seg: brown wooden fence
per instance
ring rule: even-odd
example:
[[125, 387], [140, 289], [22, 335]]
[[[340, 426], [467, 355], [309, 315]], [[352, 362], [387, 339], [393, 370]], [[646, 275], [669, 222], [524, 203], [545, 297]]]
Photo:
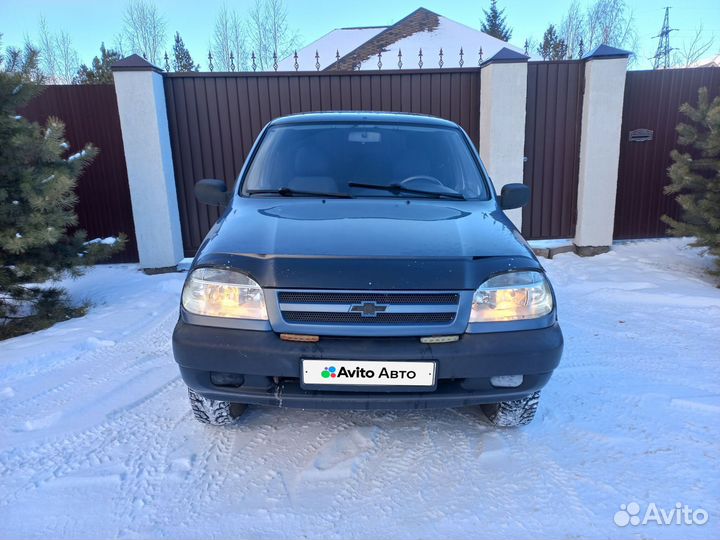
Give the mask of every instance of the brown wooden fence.
[[[664, 194], [663, 189], [669, 182], [666, 169], [671, 165], [670, 151], [677, 146], [676, 124], [687, 119], [679, 113], [679, 108], [685, 101], [696, 105], [699, 87], [707, 87], [711, 98], [720, 95], [720, 67], [658, 70], [654, 71], [632, 71], [627, 73], [624, 98], [614, 235], [617, 239], [665, 236], [667, 227], [659, 218], [665, 214], [677, 219], [680, 209], [673, 197]], [[637, 130], [651, 130], [652, 134], [644, 133]]]
[[524, 183], [532, 188], [532, 196], [530, 204], [523, 208], [522, 233], [527, 239], [572, 238], [575, 233], [581, 124], [582, 114], [584, 71], [585, 64], [581, 61], [555, 61], [551, 62], [529, 62], [528, 68], [527, 104], [526, 109]]
[[129, 262], [138, 260], [137, 250], [126, 167], [114, 85], [49, 85], [19, 113], [30, 120], [44, 123], [49, 116], [58, 117], [66, 125], [66, 138], [70, 146], [68, 153], [74, 153], [89, 141], [100, 149], [98, 156], [80, 177], [76, 191], [79, 199], [76, 209], [79, 220], [79, 227], [86, 230], [89, 238], [115, 236], [121, 231], [128, 236], [127, 248], [113, 258], [113, 262]]
[[218, 210], [196, 202], [193, 196], [193, 186], [197, 180], [208, 177], [223, 179], [229, 187], [233, 185], [254, 140], [264, 125], [276, 117], [299, 112], [330, 110], [368, 110], [422, 113], [450, 119], [461, 125], [477, 145], [479, 140], [480, 69], [460, 69], [390, 70], [378, 71], [270, 73], [175, 73], [165, 75], [165, 87], [184, 248], [187, 255], [193, 255], [207, 232], [218, 217]]

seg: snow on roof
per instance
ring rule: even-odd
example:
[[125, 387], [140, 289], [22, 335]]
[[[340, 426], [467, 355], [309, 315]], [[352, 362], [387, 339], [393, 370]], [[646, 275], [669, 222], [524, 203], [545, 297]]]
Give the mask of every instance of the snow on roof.
[[720, 54], [719, 54], [712, 58], [706, 58], [693, 63], [688, 67], [720, 67]]
[[[344, 28], [335, 29], [301, 49], [297, 51], [299, 68], [302, 71], [314, 71], [316, 62], [315, 54], [317, 50], [319, 56], [320, 70], [335, 62], [337, 52], [344, 56], [388, 27], [384, 26], [377, 26], [375, 27], [366, 27]], [[291, 55], [278, 62], [278, 71], [294, 71], [294, 57]]]
[[[438, 16], [439, 25], [431, 31], [420, 31], [399, 40], [384, 49], [382, 56], [384, 69], [397, 69], [398, 52], [402, 51], [403, 68], [409, 69], [418, 68], [418, 52], [422, 47], [423, 55], [423, 68], [439, 68], [439, 50], [443, 49], [443, 68], [459, 67], [459, 54], [461, 46], [464, 53], [464, 67], [478, 67], [478, 51], [482, 46], [483, 60], [487, 60], [504, 47], [523, 53], [522, 49], [475, 29], [442, 16]], [[377, 69], [378, 59], [376, 55], [361, 63], [361, 70], [370, 70]]]

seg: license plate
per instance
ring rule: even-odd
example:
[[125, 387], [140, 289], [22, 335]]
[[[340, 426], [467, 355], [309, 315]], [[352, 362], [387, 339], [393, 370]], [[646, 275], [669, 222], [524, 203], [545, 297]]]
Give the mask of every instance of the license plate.
[[435, 362], [374, 361], [317, 360], [308, 359], [302, 359], [303, 383], [308, 385], [341, 386], [356, 385], [379, 386], [408, 386], [431, 387], [435, 384]]

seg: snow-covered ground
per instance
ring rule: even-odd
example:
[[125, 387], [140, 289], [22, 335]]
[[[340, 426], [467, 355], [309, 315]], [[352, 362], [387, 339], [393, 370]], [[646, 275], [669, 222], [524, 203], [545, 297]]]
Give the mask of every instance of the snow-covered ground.
[[[536, 422], [514, 431], [491, 428], [474, 409], [395, 412], [329, 412], [252, 408], [240, 425], [221, 429], [202, 426], [190, 417], [185, 391], [171, 356], [170, 341], [183, 274], [146, 276], [131, 266], [101, 266], [69, 285], [73, 297], [96, 303], [86, 318], [68, 321], [45, 331], [0, 343], [0, 538], [57, 537], [90, 538], [311, 537], [465, 538], [470, 537], [718, 537], [720, 528], [720, 292], [702, 272], [712, 262], [678, 239], [622, 244], [608, 254], [588, 259], [566, 253], [544, 263], [556, 287], [566, 344], [564, 359], [544, 392]], [[671, 511], [678, 502], [709, 512], [706, 525], [629, 525], [622, 530], [612, 522], [621, 505], [634, 502]]]

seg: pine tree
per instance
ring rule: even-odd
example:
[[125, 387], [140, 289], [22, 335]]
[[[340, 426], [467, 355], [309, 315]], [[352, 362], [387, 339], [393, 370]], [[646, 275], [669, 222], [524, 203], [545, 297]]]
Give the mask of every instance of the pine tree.
[[95, 56], [92, 61], [92, 65], [89, 69], [85, 64], [81, 65], [75, 78], [75, 84], [113, 84], [114, 81], [111, 69], [112, 64], [121, 59], [120, 53], [111, 49], [106, 49], [103, 42], [100, 49], [101, 54], [100, 57]]
[[36, 83], [43, 83], [44, 77], [40, 68], [40, 54], [38, 49], [26, 40], [22, 49], [15, 47], [8, 47], [4, 58], [0, 61], [0, 65], [6, 72], [21, 73], [24, 78]]
[[173, 67], [176, 72], [182, 72], [199, 71], [199, 64], [195, 64], [178, 31], [176, 32], [174, 40], [173, 51]]
[[504, 41], [509, 41], [512, 34], [512, 29], [505, 23], [504, 9], [497, 9], [497, 0], [491, 0], [490, 10], [483, 10], [485, 18], [481, 25], [481, 30], [485, 33]]
[[[699, 89], [697, 108], [687, 103], [683, 104], [679, 110], [691, 121], [687, 123], [682, 122], [676, 127], [679, 145], [689, 147], [689, 151], [681, 153], [678, 149], [672, 150], [671, 157], [674, 163], [669, 167], [668, 172], [671, 182], [665, 189], [666, 194], [676, 195], [676, 200], [682, 208], [682, 217], [679, 221], [663, 215], [662, 220], [670, 226], [669, 233], [675, 236], [691, 236], [696, 238], [691, 245], [707, 247], [710, 254], [720, 257], [720, 96], [716, 97], [710, 103], [707, 88], [703, 87]], [[716, 261], [717, 267], [716, 274], [720, 275], [720, 258]]]
[[554, 25], [550, 24], [544, 34], [542, 43], [537, 48], [538, 54], [545, 60], [562, 60], [566, 57], [567, 51], [567, 46], [564, 40], [558, 36]]
[[105, 258], [123, 247], [124, 237], [114, 244], [88, 243], [83, 230], [67, 231], [77, 226], [78, 221], [74, 209], [77, 199], [74, 189], [79, 175], [97, 153], [97, 149], [88, 144], [79, 152], [65, 159], [68, 146], [64, 138], [64, 126], [60, 120], [51, 118], [44, 127], [18, 116], [16, 111], [38, 93], [39, 87], [30, 81], [27, 73], [0, 71], [0, 337], [39, 328], [76, 313], [60, 288], [35, 285], [50, 280], [56, 280], [66, 275], [78, 276], [84, 267]]

